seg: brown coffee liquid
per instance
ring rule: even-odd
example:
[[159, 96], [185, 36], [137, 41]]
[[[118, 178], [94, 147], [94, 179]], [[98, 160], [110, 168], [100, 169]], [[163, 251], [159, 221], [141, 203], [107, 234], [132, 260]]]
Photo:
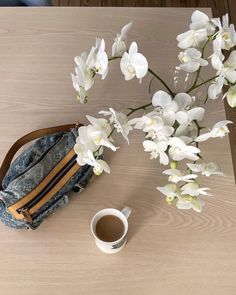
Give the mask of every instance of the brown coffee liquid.
[[99, 239], [104, 241], [106, 242], [110, 242], [118, 240], [123, 234], [124, 232], [124, 226], [122, 220], [117, 217], [113, 215], [106, 215], [99, 219], [96, 225], [96, 234]]

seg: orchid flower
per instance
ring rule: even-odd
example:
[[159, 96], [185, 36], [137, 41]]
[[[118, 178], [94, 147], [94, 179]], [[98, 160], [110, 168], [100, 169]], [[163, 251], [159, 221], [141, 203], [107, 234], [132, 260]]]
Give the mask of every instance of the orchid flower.
[[118, 57], [123, 55], [127, 50], [126, 40], [127, 38], [127, 34], [130, 29], [132, 25], [132, 22], [130, 22], [122, 28], [120, 34], [117, 34], [117, 35], [112, 46], [112, 56], [114, 57]]
[[140, 129], [147, 133], [146, 137], [148, 138], [152, 138], [152, 139], [156, 138], [160, 140], [165, 140], [174, 133], [174, 128], [165, 124], [165, 121], [156, 112], [152, 112], [148, 114], [139, 118], [135, 118], [129, 121], [129, 124], [134, 126], [135, 129]]
[[98, 147], [101, 146], [105, 146], [113, 150], [114, 151], [116, 151], [117, 148], [109, 141], [108, 136], [104, 130], [95, 128], [94, 126], [90, 125], [86, 126], [83, 126], [79, 128], [79, 134], [80, 140], [82, 144], [86, 144], [87, 142], [91, 142]]
[[169, 140], [170, 149], [169, 150], [169, 155], [172, 159], [176, 161], [180, 161], [184, 159], [189, 159], [194, 161], [199, 159], [200, 158], [196, 155], [201, 152], [200, 151], [198, 148], [190, 145], [186, 145], [184, 142], [184, 141], [177, 137], [171, 137]]
[[200, 66], [207, 66], [208, 64], [208, 62], [202, 58], [201, 59], [201, 55], [202, 55], [200, 51], [194, 48], [187, 48], [184, 52], [180, 52], [178, 56], [179, 59], [181, 63], [176, 69], [180, 69], [190, 73], [195, 72], [199, 69]]
[[224, 77], [222, 76], [220, 76], [209, 86], [208, 91], [208, 98], [213, 100], [218, 98], [218, 96], [222, 93], [222, 89], [224, 85]]
[[159, 157], [160, 163], [164, 165], [168, 165], [169, 161], [169, 157], [167, 156], [166, 151], [168, 146], [168, 142], [164, 140], [157, 141], [157, 142], [149, 140], [145, 140], [143, 143], [145, 153], [146, 152], [151, 152], [151, 156], [150, 159], [155, 159]]
[[227, 14], [222, 17], [222, 24], [221, 24], [220, 18], [216, 18], [212, 19], [212, 21], [218, 29], [218, 31], [216, 35], [216, 39], [220, 41], [221, 47], [223, 49], [229, 50], [230, 49], [236, 45], [236, 34], [234, 25], [232, 24], [229, 25], [229, 18], [228, 14]]
[[217, 123], [213, 126], [212, 130], [199, 136], [194, 140], [197, 142], [202, 142], [208, 140], [210, 138], [214, 138], [218, 137], [222, 138], [223, 137], [229, 133], [229, 128], [228, 130], [227, 124], [233, 123], [233, 122], [228, 120], [224, 120]]
[[219, 62], [214, 64], [214, 67], [217, 71], [217, 75], [225, 77], [226, 81], [228, 81], [231, 83], [235, 83], [236, 81], [236, 50], [235, 50], [230, 53], [229, 57], [224, 63], [220, 61]]
[[174, 200], [174, 199], [179, 198], [180, 194], [179, 190], [176, 184], [172, 183], [170, 184], [168, 184], [162, 187], [157, 187], [157, 191], [158, 190], [163, 194], [166, 196], [166, 201], [168, 204], [172, 204]]
[[91, 50], [88, 55], [85, 51], [79, 56], [75, 57], [75, 61], [76, 65], [75, 72], [77, 74], [71, 74], [74, 88], [78, 93], [78, 98], [82, 104], [87, 102], [87, 92], [93, 85], [96, 74], [101, 75], [104, 80], [108, 72], [108, 59], [107, 55], [105, 51], [105, 43], [103, 39], [98, 39], [97, 37], [95, 46]]
[[152, 98], [152, 104], [155, 108], [157, 112], [158, 112], [162, 115], [165, 120], [166, 124], [170, 125], [171, 126], [174, 124], [175, 120], [175, 113], [178, 109], [178, 107], [177, 103], [173, 100], [172, 99], [170, 95], [164, 91], [160, 90], [155, 93], [154, 94]]
[[185, 49], [193, 47], [198, 48], [202, 48], [204, 44], [207, 40], [207, 31], [204, 27], [203, 29], [196, 30], [190, 30], [181, 34], [177, 35], [178, 47], [182, 49]]
[[207, 30], [207, 34], [208, 36], [212, 35], [215, 31], [215, 25], [212, 23], [211, 22], [208, 16], [204, 13], [198, 10], [195, 10], [192, 15], [191, 18], [192, 23], [190, 25], [190, 29], [195, 31], [201, 29], [205, 29]]
[[163, 174], [169, 175], [169, 181], [173, 182], [174, 183], [178, 183], [179, 181], [192, 182], [193, 182], [193, 179], [197, 178], [197, 175], [195, 174], [186, 174], [184, 175], [180, 170], [176, 169], [168, 169], [164, 171], [163, 170]]
[[195, 182], [191, 182], [186, 184], [181, 187], [181, 195], [182, 195], [199, 196], [200, 194], [205, 195], [212, 196], [207, 191], [211, 189], [209, 188], [200, 188], [198, 184]]
[[232, 86], [228, 89], [228, 90], [224, 96], [228, 97], [227, 98], [227, 101], [229, 105], [233, 108], [236, 107], [236, 85]]
[[196, 196], [186, 195], [182, 195], [184, 196], [179, 196], [177, 202], [176, 201], [176, 206], [178, 209], [187, 210], [192, 209], [197, 212], [199, 213], [201, 212], [203, 207], [205, 204], [205, 202], [200, 199]]
[[84, 157], [84, 161], [91, 166], [94, 167], [93, 170], [93, 171], [95, 175], [100, 175], [104, 170], [106, 173], [110, 173], [110, 168], [108, 164], [103, 160], [100, 159], [96, 160], [93, 154], [89, 149], [87, 153]]
[[129, 140], [128, 138], [129, 132], [134, 128], [132, 128], [130, 123], [129, 123], [127, 115], [123, 114], [125, 113], [115, 111], [113, 108], [109, 108], [109, 111], [101, 111], [98, 113], [105, 115], [110, 115], [110, 123], [113, 124], [117, 131], [117, 132], [122, 134], [122, 135], [129, 144]]
[[188, 168], [192, 171], [195, 172], [201, 172], [201, 174], [206, 176], [208, 177], [212, 175], [216, 175], [225, 176], [225, 175], [221, 170], [220, 166], [217, 164], [213, 162], [209, 162], [211, 163], [203, 163], [199, 164], [187, 163]]
[[123, 55], [121, 59], [120, 64], [121, 71], [124, 75], [125, 76], [125, 80], [129, 80], [135, 77], [135, 75], [138, 79], [142, 79], [147, 73], [148, 69], [148, 63], [145, 57], [140, 53], [138, 53], [138, 47], [136, 42], [133, 42], [130, 47], [128, 54], [126, 51]]

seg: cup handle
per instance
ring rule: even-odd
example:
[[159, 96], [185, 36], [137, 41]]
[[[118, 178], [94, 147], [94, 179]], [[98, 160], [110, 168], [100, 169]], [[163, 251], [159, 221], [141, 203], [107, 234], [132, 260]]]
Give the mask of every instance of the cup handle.
[[132, 209], [130, 207], [126, 207], [121, 210], [121, 211], [126, 218], [127, 219], [128, 219], [132, 211]]

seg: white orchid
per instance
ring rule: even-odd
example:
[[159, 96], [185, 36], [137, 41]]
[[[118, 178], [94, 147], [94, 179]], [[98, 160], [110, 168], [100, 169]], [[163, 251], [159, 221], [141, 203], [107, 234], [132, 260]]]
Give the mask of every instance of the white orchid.
[[132, 22], [130, 22], [122, 28], [120, 33], [118, 34], [117, 35], [112, 46], [112, 56], [114, 57], [118, 57], [123, 55], [127, 50], [126, 39], [127, 41], [127, 34], [130, 29], [132, 25]]
[[157, 188], [160, 192], [166, 196], [166, 201], [170, 206], [176, 199], [176, 204], [177, 208], [182, 209], [188, 210], [191, 209], [195, 210], [197, 212], [201, 212], [203, 207], [205, 203], [196, 196], [186, 195], [182, 195], [180, 194], [180, 190], [177, 186], [176, 184], [172, 183], [173, 184], [168, 184], [163, 187], [157, 187]]
[[[152, 102], [133, 108], [128, 109], [127, 114], [110, 108], [106, 111], [98, 112], [109, 119], [87, 116], [90, 125], [78, 128], [78, 135], [74, 149], [77, 156], [78, 165], [91, 165], [95, 174], [99, 175], [104, 171], [110, 174], [110, 167], [101, 157], [106, 147], [114, 151], [118, 150], [111, 136], [114, 130], [121, 134], [129, 144], [128, 137], [132, 129], [138, 129], [144, 132], [145, 139], [143, 143], [144, 151], [150, 153], [150, 159], [156, 159], [163, 165], [171, 165], [163, 172], [171, 183], [157, 189], [166, 196], [166, 200], [168, 204], [176, 203], [178, 209], [192, 209], [198, 212], [202, 210], [204, 203], [198, 196], [203, 195], [210, 195], [208, 187], [200, 187], [197, 181], [198, 173], [205, 176], [216, 175], [225, 176], [218, 164], [211, 162], [203, 162], [199, 143], [210, 138], [223, 137], [229, 133], [228, 125], [232, 121], [224, 120], [217, 123], [210, 129], [206, 129], [205, 134], [200, 134], [205, 127], [201, 127], [205, 112], [205, 108], [197, 106], [194, 96], [189, 96], [197, 88], [210, 82], [207, 99], [215, 100], [222, 92], [223, 86], [228, 88], [224, 96], [231, 107], [236, 107], [236, 50], [232, 50], [236, 43], [236, 32], [234, 26], [229, 24], [228, 14], [224, 16], [222, 25], [220, 19], [210, 20], [208, 16], [197, 9], [191, 16], [190, 30], [177, 36], [178, 47], [183, 49], [178, 56], [180, 63], [177, 68], [189, 73], [195, 73], [194, 82], [186, 92], [188, 93], [172, 91], [159, 75], [148, 68], [148, 63], [144, 55], [138, 52], [137, 42], [132, 43], [127, 50], [127, 34], [131, 27], [132, 23], [125, 25], [117, 35], [112, 46], [112, 57], [108, 59], [105, 49], [105, 43], [103, 39], [96, 39], [96, 43], [88, 54], [85, 52], [75, 58], [76, 65], [75, 72], [72, 76], [73, 85], [77, 92], [79, 100], [83, 103], [87, 102], [87, 92], [94, 85], [97, 74], [104, 80], [108, 72], [108, 60], [120, 58], [120, 68], [126, 80], [130, 80], [135, 77], [140, 80], [149, 72], [162, 83], [168, 91], [157, 90], [152, 97]], [[204, 58], [204, 51], [209, 42], [213, 45], [213, 51], [210, 56], [211, 64], [216, 73], [213, 78], [202, 79], [201, 68], [207, 66], [208, 62]], [[136, 117], [130, 120], [128, 117], [135, 112], [142, 109], [145, 111], [149, 107], [154, 107], [148, 113], [143, 112], [140, 117]], [[232, 49], [227, 60], [222, 51]], [[182, 160], [184, 160], [185, 170], [180, 170]]]
[[113, 150], [114, 151], [116, 151], [117, 148], [112, 144], [108, 138], [108, 136], [104, 130], [95, 128], [94, 126], [90, 125], [86, 126], [83, 126], [79, 128], [79, 134], [80, 140], [82, 144], [86, 144], [89, 142], [91, 142], [98, 147], [100, 146], [104, 146], [109, 148]]
[[170, 125], [171, 126], [174, 124], [175, 120], [175, 113], [178, 109], [178, 105], [177, 105], [176, 101], [172, 100], [171, 96], [167, 93], [164, 91], [160, 90], [155, 93], [154, 94], [152, 98], [152, 104], [155, 108], [157, 112], [158, 112], [162, 115], [165, 120], [166, 124]]
[[201, 163], [199, 164], [187, 163], [187, 165], [191, 171], [196, 172], [201, 172], [201, 174], [206, 176], [208, 177], [212, 175], [216, 175], [225, 176], [225, 175], [222, 171], [219, 165], [213, 162], [208, 162], [210, 163]]
[[143, 116], [129, 120], [129, 124], [134, 126], [135, 129], [139, 129], [144, 131], [145, 132], [149, 132], [150, 130], [154, 130], [158, 128], [160, 128], [164, 126], [164, 122], [160, 115], [154, 111], [149, 113], [148, 113]]
[[96, 130], [100, 130], [104, 132], [107, 135], [105, 136], [109, 136], [111, 132], [111, 127], [109, 123], [106, 119], [102, 118], [96, 118], [89, 115], [86, 115], [86, 117], [88, 120]]
[[101, 75], [103, 80], [105, 78], [108, 72], [108, 59], [107, 55], [105, 51], [105, 43], [103, 39], [96, 38], [96, 44], [91, 50], [89, 54], [83, 52], [80, 56], [76, 56], [75, 59], [76, 66], [75, 71], [76, 74], [71, 74], [74, 88], [78, 93], [78, 98], [82, 104], [83, 103], [87, 102], [87, 92], [93, 85], [96, 74]]
[[196, 30], [190, 30], [181, 34], [180, 33], [177, 37], [178, 45], [179, 48], [183, 49], [192, 48], [190, 47], [202, 48], [204, 44], [207, 40], [207, 31], [204, 27], [203, 29]]
[[201, 212], [203, 207], [205, 204], [205, 202], [200, 199], [196, 196], [186, 195], [182, 195], [184, 196], [179, 196], [177, 201], [176, 204], [176, 205], [178, 209], [187, 210], [192, 209], [197, 212], [199, 213]]
[[132, 128], [130, 123], [129, 123], [127, 115], [121, 112], [118, 112], [113, 109], [114, 108], [109, 108], [109, 111], [101, 111], [98, 113], [105, 115], [111, 116], [110, 119], [110, 123], [114, 124], [115, 129], [116, 127], [117, 132], [122, 134], [122, 135], [126, 140], [129, 144], [129, 140], [128, 138], [129, 132], [134, 128]]
[[220, 76], [209, 86], [208, 91], [208, 98], [213, 100], [217, 99], [220, 94], [222, 93], [222, 89], [224, 85], [224, 77], [222, 76]]
[[199, 196], [200, 194], [205, 195], [211, 196], [212, 195], [207, 192], [208, 190], [209, 192], [210, 188], [200, 188], [199, 184], [195, 182], [191, 182], [186, 184], [181, 187], [181, 195], [182, 195]]
[[198, 70], [200, 66], [207, 66], [208, 64], [208, 62], [200, 56], [202, 56], [202, 55], [200, 51], [195, 48], [187, 48], [184, 52], [180, 52], [178, 56], [179, 59], [181, 63], [176, 69], [180, 69], [190, 73], [195, 72]]
[[189, 159], [194, 161], [199, 159], [200, 158], [196, 155], [201, 152], [200, 151], [198, 148], [190, 145], [185, 144], [185, 142], [179, 138], [177, 137], [171, 137], [169, 140], [170, 149], [169, 150], [169, 155], [172, 159], [176, 161], [180, 161], [184, 159]]
[[223, 49], [229, 50], [230, 49], [236, 45], [236, 34], [234, 25], [232, 24], [229, 25], [229, 18], [228, 14], [227, 14], [223, 16], [222, 21], [222, 25], [220, 19], [221, 18], [218, 18], [212, 19], [212, 22], [218, 27], [218, 31], [216, 35], [216, 39], [220, 41], [221, 47]]
[[101, 39], [97, 38], [95, 47], [92, 47], [91, 51], [90, 52], [86, 61], [86, 64], [88, 71], [92, 72], [94, 75], [97, 74], [101, 75], [104, 80], [108, 72], [108, 59], [107, 55], [105, 51], [105, 43], [104, 39]]
[[146, 152], [151, 152], [151, 156], [150, 159], [155, 159], [159, 157], [160, 163], [164, 165], [168, 165], [169, 161], [169, 157], [167, 156], [166, 151], [168, 147], [168, 142], [164, 140], [157, 141], [145, 140], [143, 143], [145, 153]]
[[211, 130], [210, 131], [199, 136], [194, 140], [197, 142], [202, 142], [208, 140], [210, 138], [215, 138], [219, 137], [221, 138], [228, 134], [229, 132], [229, 128], [228, 130], [227, 124], [233, 123], [233, 122], [228, 120], [224, 120], [215, 124]]
[[[89, 140], [86, 142], [81, 142], [81, 141], [80, 137], [77, 137], [76, 142], [76, 144], [74, 146], [74, 150], [77, 155], [77, 163], [81, 166], [85, 165], [87, 163], [84, 160], [84, 156], [87, 152], [89, 150], [93, 152], [95, 152], [97, 150], [97, 146], [91, 141], [93, 140]], [[104, 151], [101, 149], [98, 151], [101, 153]], [[84, 125], [83, 127], [85, 127]]]
[[86, 63], [88, 57], [86, 52], [84, 52], [79, 56], [75, 57], [75, 62], [77, 66], [76, 65], [75, 71], [76, 75], [72, 74], [71, 74], [73, 85], [73, 86], [78, 93], [78, 97], [77, 95], [78, 100], [82, 103], [86, 103], [87, 101], [87, 91], [93, 86], [94, 82], [94, 74], [90, 71], [88, 69]]
[[158, 190], [163, 194], [166, 196], [166, 200], [168, 204], [172, 204], [174, 200], [174, 199], [179, 198], [180, 194], [179, 188], [178, 188], [176, 184], [172, 183], [170, 184], [168, 184], [162, 187], [157, 187], [157, 191]]
[[126, 51], [123, 55], [121, 59], [120, 64], [121, 71], [124, 75], [125, 76], [125, 80], [129, 80], [135, 77], [135, 75], [138, 79], [142, 79], [147, 73], [148, 69], [148, 63], [145, 57], [140, 53], [138, 53], [138, 47], [136, 42], [133, 42], [130, 47], [128, 54]]
[[84, 159], [85, 163], [93, 167], [93, 171], [95, 175], [100, 175], [104, 170], [106, 173], [110, 173], [110, 168], [108, 164], [103, 160], [99, 159], [95, 159], [94, 155], [93, 154], [89, 149], [84, 157]]
[[161, 116], [160, 118], [160, 115], [154, 111], [147, 114], [139, 118], [130, 119], [129, 124], [134, 126], [135, 129], [140, 129], [147, 133], [146, 137], [154, 139], [165, 140], [174, 133], [174, 128], [165, 124], [165, 122]]
[[176, 130], [174, 135], [180, 137], [181, 135], [185, 135], [192, 131], [196, 130], [196, 127], [194, 123], [193, 124], [194, 121], [200, 122], [203, 120], [205, 112], [205, 109], [201, 107], [196, 107], [186, 111], [179, 111], [176, 115], [176, 120], [179, 124], [179, 126]]
[[212, 35], [215, 31], [215, 26], [212, 22], [211, 24], [209, 17], [204, 13], [198, 10], [195, 10], [192, 15], [191, 18], [192, 23], [190, 25], [190, 29], [195, 31], [200, 29], [204, 29], [204, 27], [207, 31], [207, 35], [209, 36]]
[[236, 85], [230, 87], [225, 95], [227, 97], [227, 101], [229, 105], [233, 108], [236, 107]]
[[216, 39], [214, 40], [213, 41], [213, 54], [208, 58], [211, 58], [211, 63], [213, 68], [218, 70], [219, 69], [222, 67], [222, 62], [224, 61], [225, 57], [222, 52], [221, 43], [221, 41], [217, 39]]
[[214, 64], [214, 67], [217, 71], [217, 75], [222, 76], [229, 82], [231, 83], [235, 83], [236, 81], [236, 50], [235, 50], [230, 53], [229, 57], [224, 63], [220, 61], [218, 63]]
[[193, 182], [193, 179], [197, 178], [197, 175], [195, 174], [183, 174], [180, 170], [176, 169], [168, 169], [164, 171], [163, 170], [163, 174], [165, 174], [169, 176], [169, 181], [173, 182], [174, 183], [178, 183], [179, 181], [192, 182]]

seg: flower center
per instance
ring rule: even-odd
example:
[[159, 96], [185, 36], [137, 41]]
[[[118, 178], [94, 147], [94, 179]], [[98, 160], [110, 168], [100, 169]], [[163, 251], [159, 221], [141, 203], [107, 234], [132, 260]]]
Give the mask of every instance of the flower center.
[[96, 145], [100, 145], [100, 143], [102, 139], [103, 138], [99, 135], [98, 135], [94, 137], [93, 140]]
[[227, 32], [224, 32], [222, 37], [223, 37], [224, 40], [226, 40], [230, 39], [230, 35], [229, 32], [225, 31]]
[[133, 66], [131, 65], [129, 65], [127, 69], [130, 74], [135, 74], [135, 70]]

